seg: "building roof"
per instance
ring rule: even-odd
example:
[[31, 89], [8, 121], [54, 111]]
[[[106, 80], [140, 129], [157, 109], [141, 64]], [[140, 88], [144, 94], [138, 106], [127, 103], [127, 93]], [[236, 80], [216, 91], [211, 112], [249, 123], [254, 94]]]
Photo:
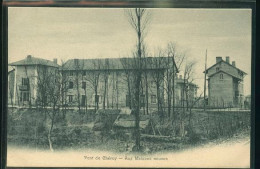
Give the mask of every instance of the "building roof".
[[22, 66], [29, 65], [27, 66], [32, 65], [41, 65], [53, 67], [58, 67], [60, 66], [52, 61], [44, 59], [33, 57], [30, 55], [28, 55], [25, 59], [15, 62], [8, 64], [11, 66]]
[[[223, 60], [219, 61], [218, 63], [216, 63], [210, 67], [206, 69], [206, 73], [209, 69], [210, 69], [214, 67], [214, 66], [223, 62], [224, 63], [225, 63], [230, 66], [240, 71], [244, 74], [246, 75], [248, 73], [246, 73], [240, 69], [227, 62]], [[203, 72], [204, 74], [205, 72], [205, 71]]]
[[221, 73], [221, 72], [233, 77], [237, 79], [241, 80], [241, 78], [238, 78], [238, 77], [226, 72], [222, 70], [220, 70], [210, 75], [209, 77], [211, 77], [216, 74]]
[[[63, 70], [79, 70], [77, 69], [86, 70], [115, 70], [136, 69], [135, 64], [136, 66], [137, 59], [135, 58], [101, 58], [99, 59], [71, 59], [66, 62], [65, 63], [62, 67]], [[157, 69], [155, 70], [162, 69], [166, 69], [170, 66], [166, 64], [168, 60], [167, 59], [169, 58], [165, 57], [149, 57], [145, 58], [142, 58], [142, 60], [147, 62], [144, 62], [143, 61], [144, 68], [146, 63], [146, 69]], [[177, 67], [175, 62], [174, 63], [176, 69], [178, 73]]]
[[[179, 78], [175, 80], [177, 84], [178, 83], [184, 83], [184, 79], [181, 79]], [[189, 82], [189, 85], [194, 85], [192, 86], [199, 87], [197, 85], [191, 82]], [[186, 82], [187, 84], [187, 79], [185, 80]]]

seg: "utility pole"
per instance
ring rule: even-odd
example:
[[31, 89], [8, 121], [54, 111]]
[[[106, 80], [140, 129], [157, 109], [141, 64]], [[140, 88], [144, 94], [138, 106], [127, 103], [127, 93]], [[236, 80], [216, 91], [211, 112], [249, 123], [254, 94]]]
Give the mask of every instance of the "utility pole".
[[206, 76], [207, 62], [207, 48], [206, 51], [205, 60], [205, 64], [204, 77], [204, 113], [206, 110]]

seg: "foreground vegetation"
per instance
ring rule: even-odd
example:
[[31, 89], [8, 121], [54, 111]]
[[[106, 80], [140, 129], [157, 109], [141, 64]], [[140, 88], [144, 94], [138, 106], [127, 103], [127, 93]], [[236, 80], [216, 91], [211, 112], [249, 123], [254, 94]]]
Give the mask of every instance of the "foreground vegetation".
[[[249, 134], [250, 130], [250, 112], [231, 112], [225, 111], [213, 112], [193, 111], [191, 119], [188, 111], [181, 121], [177, 119], [173, 122], [168, 119], [161, 119], [155, 114], [149, 115], [150, 123], [147, 129], [141, 131], [141, 146], [143, 151], [148, 152], [156, 152], [166, 150], [177, 150], [207, 142], [222, 139], [228, 139], [240, 133]], [[74, 110], [67, 110], [66, 116], [59, 111], [55, 117], [51, 137], [53, 151], [54, 150], [91, 148], [95, 149], [122, 152], [132, 151], [135, 142], [134, 133], [131, 129], [117, 130], [113, 128], [113, 122], [116, 118], [110, 118], [111, 114], [106, 114], [100, 118], [101, 116], [91, 111], [87, 114], [78, 112]], [[38, 109], [16, 109], [10, 111], [8, 115], [8, 144], [39, 149], [49, 149], [49, 131], [52, 120]], [[98, 120], [102, 125], [97, 129], [93, 129]], [[98, 119], [102, 119], [100, 122]]]

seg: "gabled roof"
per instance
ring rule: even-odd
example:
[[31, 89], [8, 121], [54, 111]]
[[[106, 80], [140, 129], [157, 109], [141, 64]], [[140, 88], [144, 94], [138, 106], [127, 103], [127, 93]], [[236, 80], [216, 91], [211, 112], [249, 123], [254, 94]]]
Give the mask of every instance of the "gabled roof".
[[8, 64], [11, 66], [22, 66], [29, 65], [27, 66], [32, 65], [41, 65], [53, 67], [58, 67], [60, 66], [52, 61], [44, 59], [34, 57], [30, 56], [27, 56], [25, 59], [15, 62]]
[[[246, 73], [240, 69], [227, 62], [223, 60], [219, 61], [218, 63], [216, 63], [207, 69], [206, 70], [206, 72], [210, 69], [214, 67], [214, 66], [223, 62], [224, 63], [240, 71], [244, 74], [246, 75], [248, 73]], [[204, 74], [205, 72], [205, 71], [203, 72]]]
[[222, 70], [220, 70], [210, 75], [209, 77], [211, 77], [216, 74], [221, 73], [221, 72], [231, 76], [237, 79], [241, 80], [241, 78], [239, 78], [233, 75]]
[[[136, 58], [100, 58], [98, 59], [71, 59], [66, 62], [62, 67], [63, 70], [79, 70], [77, 69], [86, 70], [115, 70], [136, 69], [135, 67], [137, 60]], [[146, 67], [146, 69], [156, 69], [154, 70], [162, 69], [166, 69], [170, 66], [166, 65], [168, 57], [148, 57], [146, 58], [142, 58], [143, 64], [143, 68]], [[178, 71], [175, 62], [174, 62], [176, 70]], [[156, 66], [155, 63], [159, 63]], [[144, 65], [146, 62], [146, 66]]]

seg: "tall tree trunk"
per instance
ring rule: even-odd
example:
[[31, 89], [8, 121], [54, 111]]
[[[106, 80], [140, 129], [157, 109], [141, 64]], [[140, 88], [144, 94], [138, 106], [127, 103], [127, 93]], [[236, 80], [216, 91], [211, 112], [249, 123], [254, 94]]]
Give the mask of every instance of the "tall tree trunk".
[[109, 74], [107, 78], [106, 92], [107, 108], [109, 108], [109, 87], [108, 89], [109, 85], [108, 81], [109, 77]]
[[105, 82], [104, 87], [103, 102], [103, 109], [107, 108], [106, 107], [106, 99], [107, 85], [107, 75], [105, 75], [105, 80], [104, 78]]
[[157, 96], [157, 110], [160, 115], [160, 94], [159, 87], [159, 83], [157, 80], [156, 84]]
[[77, 96], [78, 110], [79, 114], [80, 112], [81, 107], [80, 102], [80, 97], [79, 84], [79, 79], [78, 70], [76, 73], [76, 78], [77, 92]]
[[128, 73], [127, 78], [128, 89], [129, 103], [129, 107], [131, 110], [132, 107], [132, 103], [131, 105], [132, 101], [131, 93], [130, 82], [129, 75]]
[[174, 57], [173, 60], [173, 66], [172, 64], [173, 68], [172, 85], [172, 112], [171, 119], [174, 119], [175, 115], [175, 74], [176, 76], [175, 72], [175, 68]]
[[112, 110], [114, 107], [114, 92], [115, 88], [114, 85], [115, 87], [114, 78], [114, 72], [111, 73], [113, 73], [112, 78]]
[[[87, 114], [87, 111], [88, 111], [88, 102], [87, 101], [88, 98], [87, 98], [87, 90], [85, 86], [84, 92], [85, 92], [85, 113]], [[87, 86], [87, 85], [86, 85]]]
[[[167, 93], [168, 105], [168, 117], [170, 117], [171, 111], [171, 87], [170, 89], [171, 86], [171, 82], [170, 84], [171, 81], [169, 75], [170, 77], [170, 73], [168, 69], [167, 71], [167, 89], [168, 95]], [[169, 63], [169, 58], [168, 61]]]
[[190, 89], [186, 89], [185, 91], [186, 97], [186, 108], [187, 112], [189, 108], [189, 92], [188, 94], [189, 90]]
[[146, 87], [145, 85], [146, 90], [145, 88], [146, 92], [145, 90], [146, 96], [146, 113], [148, 116], [149, 112], [149, 104], [148, 106], [149, 102], [148, 98], [149, 100], [148, 93], [148, 82], [147, 71], [145, 74], [145, 81]]
[[116, 73], [116, 107], [118, 110], [119, 106], [118, 108], [119, 104], [118, 106], [119, 103], [119, 99], [118, 101], [119, 96], [119, 92], [118, 83], [118, 73]]
[[53, 129], [50, 129], [48, 133], [48, 139], [50, 151], [54, 152], [52, 151], [54, 151], [52, 145], [51, 134], [51, 130]]
[[[52, 144], [51, 136], [54, 123], [54, 114], [51, 119], [51, 126], [48, 132], [48, 139], [50, 151], [54, 152], [52, 151], [54, 151]], [[54, 113], [53, 111], [52, 113]]]
[[140, 131], [139, 127], [140, 119], [140, 83], [141, 77], [139, 72], [137, 75], [137, 78], [135, 84], [135, 108], [134, 106], [135, 112], [134, 110], [135, 114], [135, 127], [136, 145], [135, 143], [136, 147], [136, 150], [139, 151], [140, 149]]
[[139, 151], [140, 151], [140, 125], [139, 127], [140, 119], [140, 86], [142, 73], [141, 68], [141, 54], [142, 56], [141, 49], [141, 24], [140, 7], [139, 9], [135, 9], [136, 11], [137, 21], [137, 25], [138, 31], [137, 29], [138, 41], [138, 65], [136, 77], [135, 88], [135, 99], [136, 103], [135, 108], [135, 124], [136, 142], [136, 150]]
[[95, 112], [98, 110], [99, 106], [99, 99], [100, 99], [97, 94], [98, 94], [97, 89], [97, 85], [95, 85]]

